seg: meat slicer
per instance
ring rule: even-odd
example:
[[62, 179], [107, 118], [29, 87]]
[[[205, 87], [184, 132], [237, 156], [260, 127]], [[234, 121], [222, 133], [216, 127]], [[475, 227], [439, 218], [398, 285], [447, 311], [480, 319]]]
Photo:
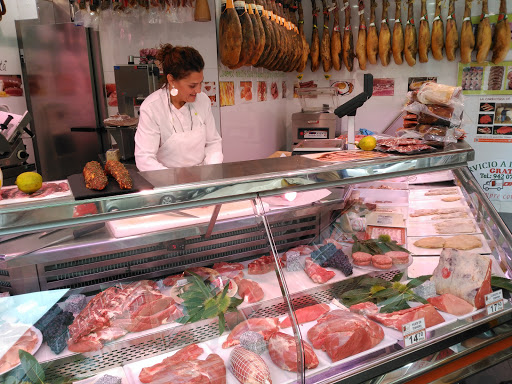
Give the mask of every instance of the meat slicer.
[[14, 177], [28, 169], [27, 160], [29, 156], [22, 138], [22, 133], [25, 132], [31, 137], [35, 136], [27, 127], [32, 118], [28, 111], [21, 115], [0, 111], [0, 167], [4, 175], [4, 180]]

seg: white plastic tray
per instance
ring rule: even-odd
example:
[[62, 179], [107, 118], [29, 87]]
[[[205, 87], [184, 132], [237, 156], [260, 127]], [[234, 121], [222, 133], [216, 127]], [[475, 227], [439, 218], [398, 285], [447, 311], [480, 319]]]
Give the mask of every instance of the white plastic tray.
[[[431, 249], [427, 248], [423, 248], [414, 246], [414, 242], [424, 237], [407, 237], [407, 249], [414, 255], [428, 256], [433, 255], [440, 255], [443, 249], [444, 248], [433, 248]], [[472, 252], [483, 254], [488, 254], [492, 252], [485, 238], [482, 234], [473, 234], [472, 236], [478, 237], [482, 243], [482, 247], [469, 250]], [[454, 236], [448, 235], [437, 235], [436, 237], [450, 238]]]
[[[422, 201], [439, 200], [443, 205], [448, 203], [441, 200], [445, 197], [456, 196], [460, 197], [462, 201], [464, 198], [460, 188], [461, 187], [455, 186], [453, 187], [444, 187], [440, 188], [436, 187], [435, 188], [415, 189], [411, 189], [409, 192], [409, 197], [410, 201]], [[425, 195], [429, 190], [440, 189], [444, 189], [447, 188], [456, 188], [456, 194], [440, 195]]]
[[473, 230], [469, 232], [453, 232], [452, 234], [448, 233], [438, 233], [434, 224], [434, 223], [438, 223], [441, 221], [433, 222], [412, 222], [408, 223], [407, 232], [408, 237], [425, 237], [441, 235], [446, 236], [446, 235], [451, 236], [459, 234], [472, 234], [481, 233], [481, 231], [473, 217], [468, 218], [457, 219], [445, 219], [448, 220], [465, 220], [469, 221], [473, 223]]

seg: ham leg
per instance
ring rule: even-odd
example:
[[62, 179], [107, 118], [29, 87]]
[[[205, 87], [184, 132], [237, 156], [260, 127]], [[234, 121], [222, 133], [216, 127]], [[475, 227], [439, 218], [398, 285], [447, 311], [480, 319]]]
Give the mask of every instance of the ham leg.
[[388, 66], [390, 61], [391, 49], [391, 34], [388, 22], [388, 9], [390, 4], [388, 0], [383, 0], [382, 18], [381, 23], [381, 27], [379, 35], [379, 56], [382, 66]]
[[367, 57], [368, 61], [372, 64], [377, 64], [377, 58], [379, 42], [378, 33], [375, 23], [376, 16], [375, 15], [375, 8], [377, 7], [376, 0], [371, 0], [371, 6], [370, 22], [367, 34]]
[[444, 37], [444, 33], [443, 22], [441, 18], [441, 0], [436, 0], [436, 7], [434, 20], [432, 26], [432, 54], [435, 60], [443, 60]]
[[475, 44], [475, 38], [473, 32], [471, 20], [471, 10], [472, 0], [465, 0], [465, 4], [464, 17], [461, 29], [460, 49], [461, 59], [462, 63], [466, 64], [471, 62], [471, 54], [474, 48]]
[[326, 0], [322, 0], [323, 18], [323, 28], [322, 39], [320, 45], [320, 54], [322, 59], [322, 63], [324, 72], [328, 72], [332, 67], [332, 63], [330, 51], [330, 45], [329, 22], [329, 14], [328, 9], [326, 4]]
[[417, 35], [413, 17], [414, 15], [414, 0], [408, 0], [408, 13], [407, 22], [405, 30], [404, 45], [405, 43], [404, 53], [405, 59], [410, 67], [416, 65], [416, 56], [418, 48], [417, 41]]
[[478, 63], [482, 63], [486, 60], [491, 46], [492, 40], [492, 35], [491, 28], [488, 17], [488, 0], [483, 0], [482, 5], [482, 14], [480, 22], [478, 25], [477, 34], [476, 44], [477, 54], [476, 58]]
[[392, 46], [392, 52], [395, 64], [400, 65], [403, 63], [404, 39], [404, 34], [403, 27], [401, 21], [401, 0], [395, 0], [396, 7], [395, 14], [395, 20], [393, 29]]
[[302, 54], [297, 71], [302, 73], [306, 67], [308, 58], [310, 52], [310, 48], [305, 36], [304, 31], [304, 18], [302, 4], [299, 0], [298, 7], [298, 12], [299, 18], [298, 25], [299, 33], [301, 37], [303, 47]]
[[227, 0], [225, 11], [221, 14], [219, 22], [219, 51], [221, 63], [228, 67], [236, 65], [239, 60], [242, 44], [242, 28], [237, 14], [234, 7], [233, 0]]
[[345, 18], [345, 25], [343, 37], [343, 48], [342, 52], [343, 62], [348, 71], [351, 72], [353, 71], [353, 63], [355, 55], [354, 52], [353, 36], [351, 27], [350, 22], [350, 15], [351, 11], [350, 6], [348, 1], [344, 2]]
[[334, 70], [339, 71], [341, 68], [341, 50], [342, 52], [341, 34], [339, 24], [339, 11], [337, 5], [333, 12], [334, 16], [333, 29], [331, 39], [331, 50], [332, 66]]
[[499, 15], [498, 22], [495, 27], [494, 38], [494, 45], [493, 50], [492, 61], [494, 64], [498, 64], [504, 60], [510, 48], [511, 36], [509, 24], [507, 18], [506, 0], [501, 0], [500, 5], [500, 11]]
[[312, 34], [310, 50], [311, 66], [311, 71], [314, 72], [318, 70], [320, 63], [319, 56], [320, 58], [320, 42], [319, 35], [317, 18], [318, 14], [318, 9], [316, 8], [316, 4], [315, 0], [312, 0]]
[[455, 17], [455, 0], [450, 0], [448, 14], [446, 22], [446, 40], [445, 44], [446, 56], [449, 61], [454, 61], [456, 57], [456, 52], [459, 46], [459, 40], [456, 22]]
[[358, 60], [359, 64], [359, 68], [362, 70], [366, 70], [367, 54], [367, 49], [366, 45], [367, 41], [367, 36], [366, 23], [364, 15], [364, 0], [359, 0], [359, 7], [360, 19], [359, 24], [358, 37], [356, 45], [356, 56]]
[[426, 7], [426, 0], [421, 0], [421, 14], [419, 30], [418, 41], [418, 45], [419, 61], [422, 63], [428, 62], [428, 54], [431, 48], [431, 40], [429, 24], [428, 19], [428, 15]]

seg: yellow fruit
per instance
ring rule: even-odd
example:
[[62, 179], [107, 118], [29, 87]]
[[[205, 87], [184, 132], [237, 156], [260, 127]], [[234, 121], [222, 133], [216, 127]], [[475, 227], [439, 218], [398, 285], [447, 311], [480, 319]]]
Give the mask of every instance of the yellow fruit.
[[16, 185], [18, 186], [19, 190], [25, 193], [30, 194], [35, 192], [39, 190], [42, 186], [42, 176], [35, 172], [25, 172], [21, 174], [16, 178]]
[[377, 141], [374, 136], [364, 136], [358, 143], [358, 147], [363, 150], [367, 151], [371, 151], [372, 150], [376, 147]]

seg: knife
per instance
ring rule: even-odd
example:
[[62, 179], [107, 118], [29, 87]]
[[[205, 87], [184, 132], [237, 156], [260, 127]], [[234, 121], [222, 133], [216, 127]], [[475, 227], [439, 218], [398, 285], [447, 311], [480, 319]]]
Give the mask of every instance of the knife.
[[[97, 223], [85, 226], [75, 230], [70, 234], [55, 240], [49, 243], [41, 245], [17, 255], [13, 257], [23, 256], [44, 248], [51, 246], [70, 240], [77, 239], [90, 233], [100, 229], [104, 227], [106, 223], [102, 222], [101, 223]], [[56, 230], [51, 232], [58, 232]]]
[[[23, 233], [21, 234], [8, 235], [0, 239], [0, 244], [3, 243], [20, 238], [34, 234], [32, 233]], [[59, 231], [65, 228], [59, 228], [50, 231], [46, 231], [42, 233], [38, 236], [38, 239], [40, 239]]]

